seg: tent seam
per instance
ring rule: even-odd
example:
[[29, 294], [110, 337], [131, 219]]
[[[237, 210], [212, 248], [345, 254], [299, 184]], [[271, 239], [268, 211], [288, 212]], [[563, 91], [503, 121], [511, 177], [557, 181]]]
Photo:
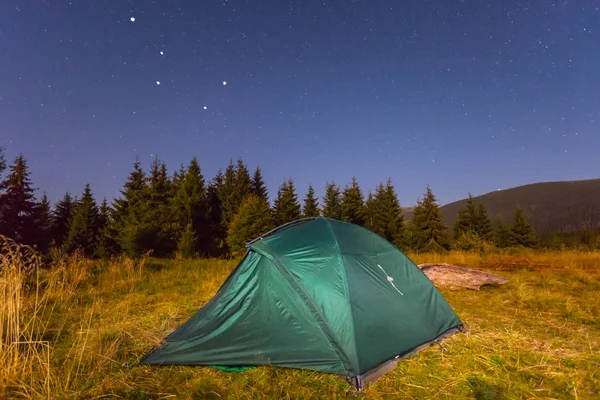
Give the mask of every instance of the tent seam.
[[349, 308], [352, 329], [353, 335], [353, 348], [356, 358], [357, 366], [356, 364], [357, 369], [356, 373], [359, 374], [360, 370], [358, 351], [356, 340], [356, 329], [353, 312], [352, 305], [350, 298], [350, 294], [345, 266], [342, 260], [342, 254], [340, 246], [336, 236], [334, 232], [329, 219], [327, 219], [327, 225], [332, 236], [337, 250], [337, 254], [338, 262], [341, 267], [343, 271], [344, 277], [344, 287], [347, 300]]
[[[308, 309], [324, 332], [343, 365], [349, 373], [352, 369], [352, 365], [343, 350], [339, 340], [329, 326], [321, 314], [305, 292], [295, 281], [284, 268], [278, 256], [275, 252], [271, 252], [272, 257], [272, 261], [285, 279], [304, 302]], [[269, 247], [268, 245], [264, 245], [265, 247]]]

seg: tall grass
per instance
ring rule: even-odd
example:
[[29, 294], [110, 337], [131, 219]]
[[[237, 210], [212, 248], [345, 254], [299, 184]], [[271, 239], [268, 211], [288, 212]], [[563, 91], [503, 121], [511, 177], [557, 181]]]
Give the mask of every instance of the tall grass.
[[[122, 398], [145, 399], [173, 398], [196, 399], [221, 398], [345, 398], [354, 392], [336, 376], [303, 370], [262, 367], [238, 373], [195, 367], [150, 367], [137, 364], [141, 357], [213, 296], [238, 260], [162, 260], [145, 257], [136, 261], [125, 258], [92, 262], [77, 254], [70, 256], [55, 254], [50, 268], [38, 269], [40, 261], [34, 253], [12, 243], [1, 251], [0, 288], [0, 398]], [[402, 362], [396, 370], [386, 375], [359, 397], [378, 399], [399, 398], [465, 398], [488, 399], [511, 398], [592, 398], [600, 396], [600, 355], [600, 253], [520, 251], [480, 255], [455, 251], [447, 254], [409, 254], [417, 262], [442, 262], [499, 271], [511, 280], [502, 288], [485, 288], [480, 291], [443, 291], [445, 296], [469, 329], [470, 335], [454, 335], [443, 344], [447, 351], [434, 347]]]

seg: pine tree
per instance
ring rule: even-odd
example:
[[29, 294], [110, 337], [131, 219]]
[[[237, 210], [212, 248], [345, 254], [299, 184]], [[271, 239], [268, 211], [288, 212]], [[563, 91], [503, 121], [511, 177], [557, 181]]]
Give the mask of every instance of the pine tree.
[[354, 224], [361, 226], [364, 226], [366, 217], [365, 214], [365, 208], [363, 195], [356, 179], [353, 176], [351, 185], [346, 187], [342, 195], [342, 200], [341, 204], [342, 212], [342, 220]]
[[385, 185], [381, 184], [377, 187], [375, 195], [370, 195], [366, 205], [367, 224], [367, 228], [383, 237], [401, 249], [405, 246], [404, 220], [398, 198], [390, 178]]
[[484, 205], [480, 203], [476, 204], [473, 197], [470, 193], [465, 207], [458, 211], [458, 217], [454, 226], [454, 235], [455, 239], [459, 238], [464, 233], [471, 231], [482, 239], [486, 240], [490, 238], [491, 230], [491, 223]]
[[95, 256], [99, 258], [106, 259], [114, 255], [118, 252], [118, 247], [116, 241], [115, 242], [116, 234], [113, 228], [113, 222], [112, 211], [105, 197], [99, 209], [98, 230], [98, 234], [97, 241], [94, 252]]
[[298, 219], [301, 217], [301, 207], [298, 200], [293, 181], [290, 179], [283, 182], [278, 191], [278, 196], [274, 203], [273, 220], [275, 225], [279, 226]]
[[36, 217], [37, 205], [34, 195], [34, 190], [31, 185], [27, 163], [23, 155], [18, 155], [14, 162], [9, 168], [9, 173], [0, 185], [0, 214], [2, 217], [0, 220], [0, 234], [7, 236], [20, 243], [30, 245], [34, 245], [35, 240], [39, 237], [38, 228], [36, 222]]
[[222, 212], [222, 225], [227, 227], [230, 223], [237, 211], [236, 202], [236, 171], [232, 160], [231, 159], [225, 171], [223, 178], [223, 182], [219, 187], [219, 196]]
[[251, 188], [251, 192], [256, 195], [262, 198], [268, 202], [268, 192], [264, 182], [260, 168], [257, 165], [254, 175], [252, 179]]
[[207, 190], [208, 212], [211, 237], [209, 254], [212, 256], [221, 256], [226, 253], [227, 249], [226, 239], [227, 233], [226, 226], [223, 225], [223, 212], [220, 194], [222, 191], [222, 187], [224, 184], [224, 176], [221, 170], [219, 170], [213, 179]]
[[62, 246], [68, 235], [70, 225], [76, 203], [68, 191], [61, 200], [56, 203], [52, 215], [52, 235], [55, 247], [62, 247]]
[[86, 256], [93, 256], [95, 251], [99, 230], [99, 225], [100, 215], [98, 207], [95, 201], [89, 184], [86, 184], [83, 194], [74, 212], [67, 238], [63, 245], [64, 251], [71, 252], [80, 248]]
[[443, 223], [440, 209], [435, 197], [429, 186], [427, 186], [427, 190], [423, 199], [419, 201], [414, 210], [414, 214], [410, 226], [410, 240], [412, 248], [418, 251], [436, 251], [448, 249], [448, 240], [446, 232], [446, 228]]
[[171, 202], [173, 195], [173, 185], [168, 176], [166, 164], [155, 157], [151, 165], [148, 189], [148, 211], [145, 216], [148, 226], [148, 246], [157, 256], [165, 256], [174, 250], [175, 246], [174, 240], [176, 228]]
[[48, 200], [46, 193], [44, 193], [40, 203], [36, 205], [35, 218], [37, 228], [36, 231], [37, 236], [34, 240], [34, 243], [39, 252], [46, 253], [50, 247], [52, 236], [52, 218], [50, 202]]
[[493, 230], [492, 231], [491, 221], [488, 214], [487, 210], [484, 204], [480, 203], [477, 208], [477, 213], [475, 227], [476, 225], [476, 230], [479, 236], [487, 241], [491, 238]]
[[304, 200], [303, 215], [304, 218], [312, 217], [316, 217], [320, 216], [320, 212], [317, 198], [315, 197], [315, 193], [313, 187], [309, 184], [308, 190], [306, 196]]
[[134, 169], [130, 174], [121, 192], [122, 197], [115, 200], [115, 207], [114, 229], [117, 233], [117, 242], [121, 249], [130, 257], [137, 257], [150, 249], [148, 243], [152, 237], [152, 224], [148, 224], [149, 206], [149, 193], [146, 176], [137, 158], [134, 164]]
[[529, 223], [523, 214], [523, 211], [519, 206], [515, 211], [513, 224], [510, 230], [511, 238], [513, 244], [517, 246], [530, 247], [534, 247], [537, 241], [534, 232], [532, 225]]
[[509, 247], [513, 245], [512, 240], [510, 229], [506, 225], [504, 221], [501, 218], [498, 222], [496, 229], [494, 233], [494, 239], [495, 245], [499, 248], [505, 248]]
[[0, 146], [0, 178], [1, 178], [7, 166], [6, 159], [4, 153], [5, 149], [4, 148]]
[[240, 207], [238, 212], [233, 219], [229, 229], [227, 240], [232, 255], [241, 255], [245, 250], [246, 243], [273, 229], [273, 224], [271, 212], [268, 204], [264, 199], [253, 194], [246, 196]]
[[338, 186], [333, 183], [327, 183], [326, 188], [325, 195], [323, 201], [323, 208], [322, 213], [325, 218], [340, 220], [342, 219], [342, 214], [341, 199], [340, 190]]
[[470, 231], [477, 233], [476, 230], [476, 222], [478, 211], [477, 205], [476, 205], [473, 197], [469, 192], [469, 196], [466, 203], [465, 207], [458, 211], [458, 217], [454, 225], [454, 236], [456, 240], [459, 237], [464, 233]]
[[182, 178], [177, 192], [173, 201], [177, 213], [180, 229], [180, 235], [185, 235], [185, 238], [179, 238], [186, 243], [190, 243], [191, 238], [195, 238], [196, 242], [190, 252], [195, 253], [199, 252], [203, 255], [208, 255], [211, 248], [211, 228], [209, 214], [209, 207], [204, 177], [197, 159], [194, 157], [190, 163], [185, 173]]

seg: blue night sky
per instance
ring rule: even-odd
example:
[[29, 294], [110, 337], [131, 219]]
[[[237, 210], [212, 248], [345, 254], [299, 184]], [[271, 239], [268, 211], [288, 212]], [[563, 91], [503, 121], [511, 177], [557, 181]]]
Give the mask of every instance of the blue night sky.
[[231, 159], [243, 158], [251, 170], [260, 165], [272, 197], [284, 178], [293, 177], [302, 198], [310, 181], [321, 196], [326, 182], [333, 181], [344, 187], [355, 175], [365, 194], [390, 176], [404, 206], [413, 205], [429, 183], [441, 204], [494, 190], [540, 181], [599, 178], [600, 172], [600, 1], [453, 1], [207, 1], [25, 1], [3, 0], [0, 9], [0, 142], [10, 162], [21, 151], [30, 164], [34, 186], [47, 192], [53, 203], [67, 191], [78, 195], [89, 181], [97, 199], [117, 197], [137, 154], [147, 169], [154, 155], [165, 161], [171, 171], [197, 155], [207, 181]]

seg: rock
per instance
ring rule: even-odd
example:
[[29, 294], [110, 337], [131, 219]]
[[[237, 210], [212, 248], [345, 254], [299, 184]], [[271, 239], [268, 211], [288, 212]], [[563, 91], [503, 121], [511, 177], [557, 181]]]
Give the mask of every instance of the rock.
[[498, 286], [506, 284], [509, 280], [502, 276], [491, 273], [458, 266], [444, 263], [426, 263], [417, 265], [433, 283], [436, 287], [454, 290], [460, 290], [464, 289], [479, 290], [481, 286], [486, 285]]

